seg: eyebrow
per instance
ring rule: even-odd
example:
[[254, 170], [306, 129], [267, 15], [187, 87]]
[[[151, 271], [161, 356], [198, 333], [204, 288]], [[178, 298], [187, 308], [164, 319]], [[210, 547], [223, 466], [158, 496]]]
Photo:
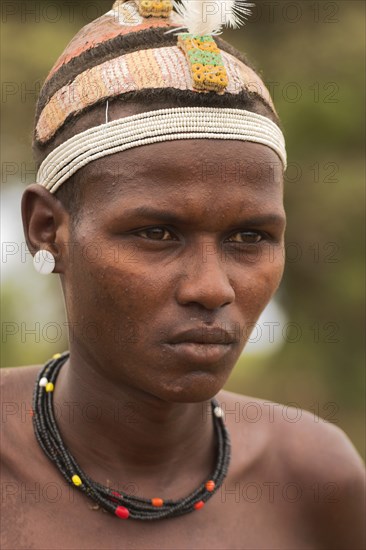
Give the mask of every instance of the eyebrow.
[[[180, 216], [172, 213], [165, 210], [161, 210], [146, 206], [141, 206], [134, 208], [128, 209], [123, 212], [123, 217], [137, 217], [155, 219], [168, 223], [177, 224], [187, 224], [187, 220]], [[254, 216], [250, 216], [241, 220], [234, 225], [241, 225], [262, 226], [267, 224], [276, 225], [283, 225], [285, 222], [285, 218], [283, 215], [275, 213], [270, 213]]]

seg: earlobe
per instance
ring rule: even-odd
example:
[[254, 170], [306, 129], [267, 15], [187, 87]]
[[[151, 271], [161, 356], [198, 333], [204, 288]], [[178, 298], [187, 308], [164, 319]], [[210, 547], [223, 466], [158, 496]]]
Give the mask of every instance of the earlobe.
[[41, 274], [47, 275], [53, 272], [55, 268], [55, 258], [52, 253], [45, 249], [41, 249], [37, 251], [33, 258], [33, 264], [36, 271]]
[[[26, 242], [29, 249], [34, 257], [39, 251], [43, 251], [42, 254], [50, 259], [53, 257], [55, 262], [51, 271], [45, 271], [41, 269], [41, 265], [45, 265], [42, 258], [39, 253], [34, 259], [34, 266], [39, 273], [54, 272], [59, 273], [63, 272], [63, 252], [66, 252], [64, 239], [65, 229], [68, 233], [68, 215], [59, 200], [47, 190], [36, 184], [32, 184], [26, 188], [23, 195], [21, 204], [23, 227]], [[49, 268], [51, 262], [47, 262]]]

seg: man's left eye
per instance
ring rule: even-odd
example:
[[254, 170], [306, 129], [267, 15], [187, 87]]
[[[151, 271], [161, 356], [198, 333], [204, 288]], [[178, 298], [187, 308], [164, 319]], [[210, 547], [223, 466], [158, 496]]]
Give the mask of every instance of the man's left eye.
[[263, 240], [263, 235], [260, 233], [253, 231], [242, 231], [232, 234], [228, 239], [232, 242], [248, 244], [256, 244]]
[[159, 227], [151, 227], [153, 228], [149, 228], [139, 231], [139, 234], [145, 234], [144, 238], [161, 241], [168, 240], [174, 240], [174, 239], [168, 238], [172, 236], [171, 232], [166, 229], [167, 228]]

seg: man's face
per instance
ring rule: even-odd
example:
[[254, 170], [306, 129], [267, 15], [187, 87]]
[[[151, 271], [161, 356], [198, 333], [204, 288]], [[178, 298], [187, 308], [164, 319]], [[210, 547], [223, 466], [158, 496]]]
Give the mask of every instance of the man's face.
[[[284, 265], [284, 226], [282, 167], [276, 154], [266, 146], [242, 141], [197, 139], [165, 142], [135, 148], [92, 162], [80, 172], [84, 195], [80, 221], [71, 234], [67, 270], [61, 275], [70, 326], [71, 346], [76, 346], [81, 354], [94, 360], [94, 366], [111, 379], [167, 401], [192, 402], [209, 399], [221, 389], [235, 364], [260, 314], [279, 285]], [[192, 329], [197, 331], [184, 337], [181, 333]]]

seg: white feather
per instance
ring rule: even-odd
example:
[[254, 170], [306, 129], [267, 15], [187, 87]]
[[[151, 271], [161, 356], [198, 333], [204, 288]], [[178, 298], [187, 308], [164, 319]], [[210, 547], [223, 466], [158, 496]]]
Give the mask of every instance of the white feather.
[[181, 0], [178, 4], [177, 0], [172, 0], [173, 6], [184, 24], [181, 28], [187, 29], [188, 33], [196, 35], [220, 34], [224, 25], [235, 29], [244, 24], [245, 20], [251, 12], [250, 7], [255, 5], [246, 1], [248, 0]]

